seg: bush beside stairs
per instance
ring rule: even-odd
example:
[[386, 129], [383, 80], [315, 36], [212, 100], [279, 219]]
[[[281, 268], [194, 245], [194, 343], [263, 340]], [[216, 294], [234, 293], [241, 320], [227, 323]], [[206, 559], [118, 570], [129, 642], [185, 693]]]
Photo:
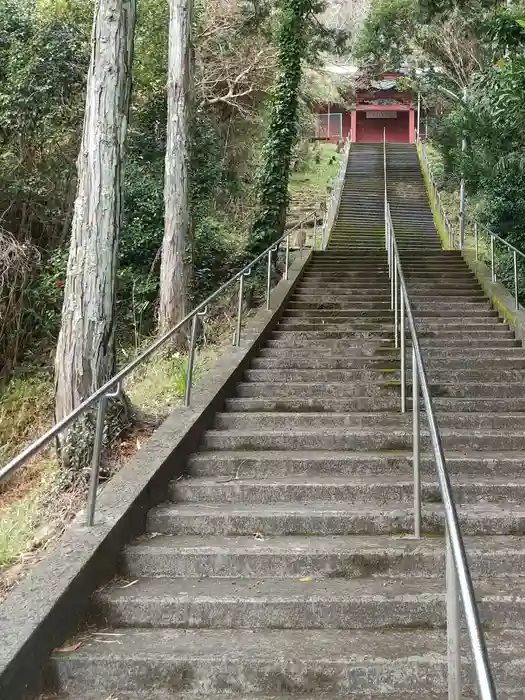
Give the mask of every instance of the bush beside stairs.
[[[382, 146], [365, 145], [352, 148], [339, 215], [327, 251], [315, 253], [277, 328], [227, 402], [186, 467], [191, 478], [172, 483], [165, 503], [149, 512], [146, 534], [123, 551], [119, 573], [134, 585], [111, 584], [95, 595], [90, 631], [80, 649], [57, 655], [52, 662], [61, 697], [79, 700], [156, 700], [201, 698], [217, 700], [337, 700], [444, 700], [447, 691], [443, 519], [438, 486], [427, 434], [423, 435], [423, 538], [412, 539], [411, 415], [399, 413], [399, 353], [394, 349], [383, 223]], [[525, 477], [525, 350], [498, 316], [458, 252], [441, 251], [414, 146], [388, 146], [389, 199], [442, 433], [500, 698], [522, 698], [525, 685]], [[477, 697], [465, 641], [465, 697]]]

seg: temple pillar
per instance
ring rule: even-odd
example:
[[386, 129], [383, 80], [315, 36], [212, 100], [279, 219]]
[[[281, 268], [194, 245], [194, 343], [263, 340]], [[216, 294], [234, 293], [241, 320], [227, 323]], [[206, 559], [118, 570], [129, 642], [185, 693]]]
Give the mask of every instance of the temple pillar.
[[415, 143], [415, 113], [414, 109], [410, 108], [409, 113], [409, 141], [410, 145]]

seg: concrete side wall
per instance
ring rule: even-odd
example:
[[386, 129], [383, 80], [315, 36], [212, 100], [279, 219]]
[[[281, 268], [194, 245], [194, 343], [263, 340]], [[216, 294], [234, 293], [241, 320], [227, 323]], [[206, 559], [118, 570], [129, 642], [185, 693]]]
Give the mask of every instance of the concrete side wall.
[[448, 235], [446, 231], [444, 222], [439, 211], [438, 205], [434, 198], [431, 185], [427, 171], [424, 166], [419, 149], [417, 151], [421, 169], [426, 187], [429, 201], [438, 233], [440, 237], [443, 249], [446, 250], [450, 249], [449, 240]]
[[492, 282], [491, 273], [490, 269], [483, 263], [475, 260], [475, 251], [470, 249], [464, 249], [462, 252], [463, 257], [477, 278], [486, 294], [489, 296], [494, 307], [505, 320], [514, 330], [517, 339], [525, 342], [525, 310], [522, 306], [516, 312], [515, 305], [515, 300], [512, 294], [499, 282]]

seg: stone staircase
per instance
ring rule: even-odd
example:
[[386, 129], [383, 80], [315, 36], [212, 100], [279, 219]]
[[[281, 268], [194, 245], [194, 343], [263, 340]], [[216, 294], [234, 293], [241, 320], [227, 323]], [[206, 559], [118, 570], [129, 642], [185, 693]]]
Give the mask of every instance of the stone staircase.
[[406, 144], [387, 144], [387, 190], [392, 220], [399, 249], [407, 248], [413, 251], [440, 251], [441, 243], [437, 235], [432, 212], [429, 206], [427, 190], [420, 167], [417, 152], [415, 146]]
[[[334, 225], [328, 249], [343, 251], [374, 247], [379, 247], [384, 244], [384, 166], [383, 143], [375, 144], [352, 144], [347, 169], [347, 177], [342, 193], [338, 217]], [[387, 188], [392, 217], [399, 249], [408, 248], [412, 250], [439, 250], [441, 246], [429, 205], [426, 187], [420, 168], [417, 152], [414, 146], [406, 144], [387, 144]]]
[[[343, 255], [335, 237], [325, 253], [315, 253], [275, 332], [260, 352], [187, 465], [188, 478], [172, 483], [166, 502], [149, 513], [146, 535], [124, 549], [119, 578], [95, 594], [91, 618], [70, 652], [57, 654], [50, 669], [61, 697], [81, 700], [157, 700], [201, 698], [217, 700], [353, 700], [441, 700], [447, 697], [443, 521], [438, 484], [425, 432], [422, 459], [424, 537], [412, 539], [411, 415], [399, 413], [399, 353], [394, 350], [386, 257], [381, 239], [370, 228], [370, 236], [359, 239], [359, 255]], [[525, 685], [525, 545], [525, 450], [525, 351], [493, 310], [458, 252], [440, 252], [436, 232], [420, 229], [430, 241], [428, 249], [411, 250], [405, 239], [403, 265], [416, 317], [484, 623], [501, 700], [522, 698]], [[464, 697], [478, 697], [466, 661]], [[408, 230], [420, 242], [416, 223]]]

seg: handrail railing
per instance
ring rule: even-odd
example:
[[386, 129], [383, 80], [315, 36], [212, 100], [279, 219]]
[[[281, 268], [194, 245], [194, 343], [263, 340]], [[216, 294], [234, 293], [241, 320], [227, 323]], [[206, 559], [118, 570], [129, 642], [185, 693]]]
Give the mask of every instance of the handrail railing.
[[[446, 557], [447, 640], [448, 656], [449, 700], [461, 700], [461, 690], [460, 613], [458, 603], [458, 589], [464, 612], [480, 699], [485, 700], [496, 700], [497, 697], [470, 571], [440, 434], [428, 382], [426, 369], [422, 354], [396, 241], [389, 207], [387, 207], [387, 223], [386, 236], [390, 262], [390, 276], [396, 280], [395, 301], [399, 297], [399, 323], [395, 323], [395, 337], [400, 339], [402, 366], [405, 366], [405, 317], [408, 322], [408, 328], [412, 344], [412, 378], [413, 444], [415, 537], [421, 536], [420, 436], [420, 392], [422, 397], [429, 429], [431, 445], [437, 471], [445, 517]], [[402, 404], [406, 407], [406, 374], [403, 368], [401, 385]]]
[[341, 197], [345, 179], [351, 145], [351, 132], [350, 130], [345, 141], [344, 154], [341, 162], [339, 171], [335, 179], [326, 212], [323, 224], [321, 248], [325, 251], [329, 239], [334, 222], [336, 220], [340, 205]]
[[[503, 245], [512, 254], [513, 262], [513, 293], [516, 312], [520, 309], [519, 298], [519, 285], [517, 257], [525, 258], [525, 252], [518, 249], [495, 233], [488, 227], [474, 220], [472, 222], [474, 230], [474, 245], [476, 262], [480, 260], [479, 241], [480, 231], [485, 232], [489, 238], [490, 244], [490, 256], [491, 278], [493, 282], [497, 282], [497, 276], [495, 258], [495, 250], [496, 242]], [[416, 141], [421, 160], [426, 171], [432, 189], [431, 193], [434, 200], [448, 236], [450, 249], [462, 250], [465, 246], [465, 241], [460, 231], [456, 235], [444, 210], [440, 193], [435, 180], [425, 147], [422, 141], [419, 137]]]
[[395, 347], [400, 346], [401, 358], [401, 411], [406, 412], [406, 343], [405, 318], [408, 322], [408, 328], [412, 346], [412, 391], [413, 437], [414, 505], [414, 535], [420, 539], [421, 533], [420, 416], [420, 393], [422, 397], [429, 429], [431, 446], [435, 461], [445, 517], [446, 569], [447, 644], [448, 660], [448, 700], [461, 700], [461, 658], [459, 597], [462, 602], [474, 665], [474, 669], [481, 700], [497, 700], [496, 692], [470, 571], [440, 434], [409, 296], [404, 276], [387, 197], [386, 137], [384, 138], [385, 216], [385, 237], [391, 286], [391, 300], [394, 311], [394, 327]]
[[87, 510], [87, 526], [93, 526], [103, 444], [103, 434], [107, 401], [120, 395], [123, 380], [167, 343], [180, 328], [192, 322], [185, 389], [185, 405], [190, 406], [192, 381], [199, 322], [207, 313], [208, 305], [238, 281], [239, 285], [236, 324], [233, 345], [238, 347], [241, 341], [244, 283], [244, 278], [250, 276], [254, 266], [267, 259], [266, 309], [270, 310], [272, 255], [277, 251], [280, 244], [286, 241], [284, 274], [283, 279], [288, 279], [290, 256], [290, 237], [297, 229], [301, 229], [300, 252], [301, 256], [303, 249], [303, 226], [313, 215], [314, 227], [311, 248], [315, 251], [317, 235], [317, 211], [311, 211], [263, 252], [198, 305], [175, 326], [152, 344], [134, 360], [121, 370], [65, 417], [0, 469], [0, 484], [7, 482], [9, 478], [53, 440], [57, 438], [80, 416], [97, 405], [97, 418], [94, 438]]

